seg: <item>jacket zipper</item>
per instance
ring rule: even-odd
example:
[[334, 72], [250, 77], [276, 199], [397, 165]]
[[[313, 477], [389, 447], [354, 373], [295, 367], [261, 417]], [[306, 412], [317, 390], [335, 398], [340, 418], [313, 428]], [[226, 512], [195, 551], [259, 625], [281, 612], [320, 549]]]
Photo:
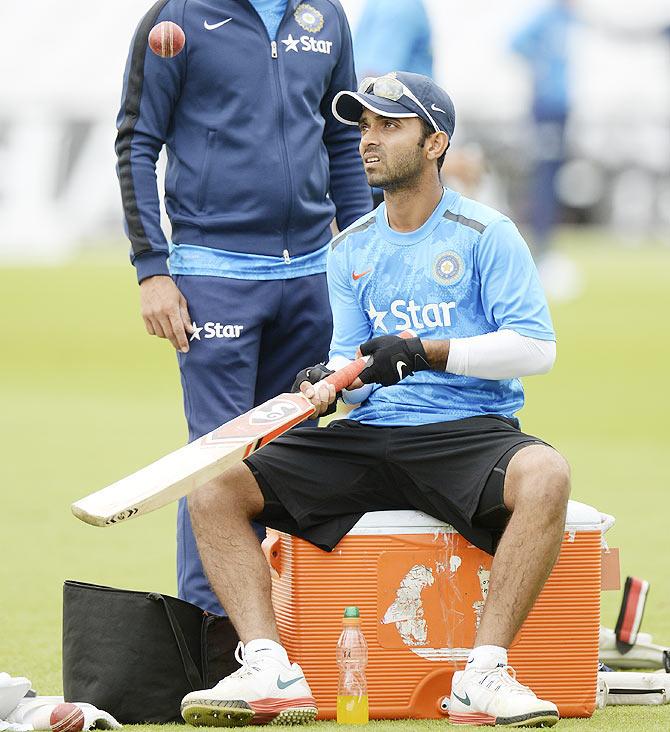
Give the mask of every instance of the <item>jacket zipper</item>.
[[[283, 164], [286, 175], [287, 187], [287, 195], [286, 218], [282, 233], [284, 248], [282, 253], [284, 261], [287, 265], [291, 263], [290, 253], [288, 247], [288, 230], [292, 215], [293, 201], [293, 183], [289, 159], [288, 149], [286, 141], [284, 112], [281, 101], [284, 97], [278, 58], [278, 43], [274, 39], [271, 43], [271, 57], [275, 61], [274, 70], [275, 81], [277, 86], [277, 98], [279, 101], [277, 108], [277, 115], [279, 119], [280, 144], [283, 160]], [[277, 30], [278, 34], [285, 17]]]
[[[282, 156], [283, 167], [286, 172], [287, 191], [285, 224], [282, 234], [284, 246], [282, 256], [286, 264], [290, 264], [291, 260], [288, 248], [288, 239], [287, 230], [291, 217], [293, 194], [293, 183], [290, 169], [288, 152], [285, 135], [284, 115], [281, 107], [282, 93], [282, 88], [278, 63], [279, 54], [277, 41], [270, 38], [265, 25], [260, 15], [251, 3], [247, 0], [250, 11], [255, 14], [263, 27], [270, 42], [271, 58], [278, 65], [273, 65], [275, 89], [275, 105], [277, 121], [280, 132], [280, 152]], [[288, 0], [285, 13], [277, 30], [278, 36], [282, 25], [293, 9], [292, 0]]]

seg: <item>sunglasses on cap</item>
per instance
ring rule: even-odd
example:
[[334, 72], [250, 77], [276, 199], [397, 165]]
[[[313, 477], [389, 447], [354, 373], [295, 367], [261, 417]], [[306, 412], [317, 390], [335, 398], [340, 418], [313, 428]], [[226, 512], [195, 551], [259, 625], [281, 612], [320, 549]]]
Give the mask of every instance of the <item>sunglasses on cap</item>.
[[426, 108], [406, 85], [396, 78], [389, 76], [382, 76], [380, 77], [366, 77], [360, 84], [357, 90], [359, 94], [372, 94], [379, 97], [396, 102], [400, 100], [402, 96], [406, 96], [418, 105], [432, 125], [435, 131], [439, 132], [443, 131], [437, 124]]

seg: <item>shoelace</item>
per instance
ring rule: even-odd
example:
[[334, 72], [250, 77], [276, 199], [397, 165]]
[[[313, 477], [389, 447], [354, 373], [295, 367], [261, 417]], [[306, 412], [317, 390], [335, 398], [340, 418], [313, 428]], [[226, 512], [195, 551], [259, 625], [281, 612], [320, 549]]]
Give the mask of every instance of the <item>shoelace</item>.
[[258, 671], [262, 670], [259, 667], [250, 665], [246, 657], [244, 645], [241, 641], [239, 641], [235, 650], [235, 654], [234, 654], [236, 661], [240, 664], [241, 668], [229, 675], [231, 676], [240, 677], [253, 674], [254, 670]]
[[523, 685], [516, 680], [516, 672], [511, 666], [500, 664], [493, 670], [485, 674], [479, 683], [489, 689], [496, 684], [493, 690], [497, 691], [504, 686], [512, 693], [521, 694], [528, 694], [535, 695], [529, 687]]

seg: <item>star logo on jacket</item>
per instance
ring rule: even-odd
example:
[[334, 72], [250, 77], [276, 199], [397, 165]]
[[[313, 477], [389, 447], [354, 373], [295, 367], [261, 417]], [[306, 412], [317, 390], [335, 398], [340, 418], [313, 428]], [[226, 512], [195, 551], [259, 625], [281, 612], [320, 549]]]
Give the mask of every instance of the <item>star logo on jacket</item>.
[[286, 39], [281, 39], [281, 43], [285, 45], [285, 52], [293, 51], [297, 53], [301, 50], [307, 52], [317, 53], [330, 55], [333, 47], [333, 41], [321, 39], [317, 39], [308, 35], [303, 35], [296, 39], [290, 33]]
[[285, 52], [291, 51], [298, 52], [298, 44], [300, 43], [300, 39], [294, 39], [292, 35], [293, 34], [289, 34], [288, 38], [280, 41], [285, 45]]
[[312, 6], [306, 3], [302, 3], [295, 9], [294, 17], [297, 23], [305, 30], [312, 33], [317, 33], [324, 27], [324, 18], [321, 12], [316, 9]]
[[388, 313], [388, 311], [377, 311], [374, 305], [371, 300], [369, 302], [370, 308], [366, 311], [370, 319], [374, 321], [373, 328], [383, 330], [383, 332], [388, 333], [388, 329], [384, 323], [384, 318]]

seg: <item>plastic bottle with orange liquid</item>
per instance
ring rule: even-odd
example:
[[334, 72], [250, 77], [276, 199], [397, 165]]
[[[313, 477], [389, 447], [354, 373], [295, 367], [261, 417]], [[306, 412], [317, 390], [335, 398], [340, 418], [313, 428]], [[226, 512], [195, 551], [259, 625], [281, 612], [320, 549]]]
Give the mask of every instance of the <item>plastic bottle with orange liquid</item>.
[[337, 661], [339, 668], [339, 678], [337, 704], [337, 723], [342, 724], [351, 724], [356, 725], [367, 724], [369, 720], [367, 685], [365, 673], [368, 657], [366, 641], [361, 629], [359, 608], [352, 606], [345, 608], [343, 620], [343, 628], [337, 646]]

